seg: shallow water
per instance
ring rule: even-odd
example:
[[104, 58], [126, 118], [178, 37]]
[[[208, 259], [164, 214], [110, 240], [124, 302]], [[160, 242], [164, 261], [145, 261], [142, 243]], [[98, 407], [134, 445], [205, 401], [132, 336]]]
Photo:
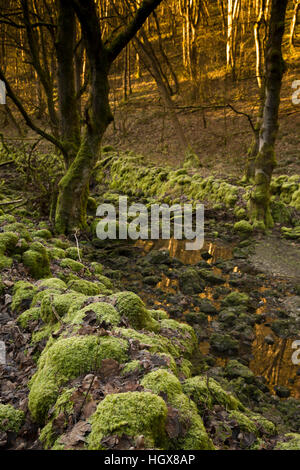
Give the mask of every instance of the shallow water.
[[[279, 385], [288, 387], [291, 391], [291, 396], [300, 399], [300, 375], [297, 375], [297, 371], [300, 371], [300, 365], [294, 365], [292, 362], [292, 356], [295, 350], [292, 347], [294, 339], [284, 339], [276, 336], [269, 326], [273, 320], [267, 316], [265, 322], [261, 324], [255, 324], [254, 331], [255, 338], [251, 346], [251, 360], [249, 366], [256, 376], [264, 376], [271, 391], [274, 393], [273, 387]], [[190, 265], [195, 264], [202, 260], [201, 254], [205, 252], [211, 253], [212, 257], [206, 262], [211, 263], [215, 263], [220, 260], [228, 260], [232, 259], [233, 246], [229, 245], [206, 242], [201, 250], [195, 251], [185, 251], [185, 241], [181, 240], [169, 239], [171, 240], [145, 241], [138, 241], [136, 245], [143, 250], [145, 254], [152, 250], [168, 250], [171, 257], [179, 259], [186, 265]], [[179, 289], [177, 280], [169, 277], [163, 273], [161, 282], [158, 283], [156, 287], [167, 293], [177, 293]], [[256, 312], [257, 315], [268, 314], [268, 305], [267, 300], [264, 296], [264, 292], [268, 287], [263, 285], [260, 290], [262, 296], [260, 300], [261, 305]], [[219, 308], [219, 302], [213, 298], [214, 287], [207, 287], [203, 293], [198, 295], [202, 298], [207, 298]], [[209, 341], [201, 341], [200, 348], [204, 355], [210, 352]], [[271, 335], [275, 341], [273, 345], [269, 345], [263, 340], [267, 335]], [[226, 365], [227, 359], [223, 358], [217, 358], [217, 365], [222, 366]], [[141, 292], [141, 296], [146, 300], [149, 294]], [[216, 274], [222, 273], [217, 268], [213, 268]], [[213, 321], [214, 317], [208, 317], [209, 324]], [[238, 269], [236, 265], [231, 272], [237, 272]], [[229, 286], [225, 282], [224, 286]]]

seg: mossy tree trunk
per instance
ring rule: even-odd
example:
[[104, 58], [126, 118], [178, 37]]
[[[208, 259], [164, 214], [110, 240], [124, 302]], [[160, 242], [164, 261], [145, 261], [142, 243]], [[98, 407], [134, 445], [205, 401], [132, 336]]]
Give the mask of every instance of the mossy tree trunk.
[[259, 137], [259, 144], [258, 153], [255, 160], [254, 170], [254, 187], [251, 194], [250, 203], [250, 217], [255, 226], [262, 228], [272, 227], [273, 223], [270, 208], [270, 184], [273, 171], [276, 165], [275, 150], [275, 143], [278, 130], [278, 117], [280, 101], [280, 93], [284, 68], [284, 63], [282, 55], [282, 41], [283, 37], [286, 11], [288, 0], [272, 0], [271, 13], [265, 62], [265, 97], [262, 122]]
[[88, 198], [90, 177], [98, 159], [103, 135], [113, 118], [109, 104], [109, 90], [108, 75], [112, 64], [121, 52], [140, 29], [146, 20], [162, 0], [143, 0], [129, 24], [119, 34], [104, 45], [102, 41], [101, 22], [98, 17], [94, 0], [60, 0], [64, 3], [70, 3], [76, 14], [80, 23], [86, 51], [89, 69], [90, 83], [89, 99], [85, 112], [85, 128], [78, 151], [60, 182], [55, 217], [55, 226], [58, 233], [66, 233], [75, 228], [83, 228], [86, 224], [86, 211]]

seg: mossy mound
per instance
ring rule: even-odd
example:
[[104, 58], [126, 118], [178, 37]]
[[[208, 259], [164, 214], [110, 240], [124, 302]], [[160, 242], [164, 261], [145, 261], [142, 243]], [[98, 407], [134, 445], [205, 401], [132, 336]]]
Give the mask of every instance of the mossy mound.
[[31, 308], [27, 310], [26, 310], [20, 315], [19, 316], [17, 320], [20, 326], [25, 329], [29, 326], [31, 322], [39, 320], [40, 316], [40, 308], [36, 307], [35, 308]]
[[217, 381], [210, 377], [200, 376], [196, 376], [186, 380], [183, 384], [183, 392], [194, 401], [201, 412], [207, 407], [211, 409], [215, 405], [220, 405], [229, 410], [239, 410], [243, 411], [245, 408], [241, 402], [230, 393], [225, 391]]
[[85, 317], [88, 316], [95, 315], [96, 322], [100, 325], [105, 325], [106, 327], [111, 326], [117, 326], [119, 323], [121, 318], [119, 313], [117, 311], [111, 304], [104, 302], [96, 302], [90, 304], [83, 308], [77, 311], [72, 320], [71, 323], [75, 325], [77, 324], [81, 324]]
[[17, 410], [12, 406], [8, 404], [4, 405], [5, 404], [0, 404], [0, 432], [8, 432], [6, 431], [14, 432], [18, 432], [24, 421], [25, 416], [23, 411]]
[[91, 418], [92, 430], [88, 439], [88, 448], [91, 450], [105, 450], [105, 446], [102, 442], [104, 438], [112, 435], [120, 437], [124, 435], [132, 437], [133, 440], [139, 436], [143, 435], [145, 439], [145, 444], [146, 448], [163, 447], [166, 441], [165, 424], [167, 413], [167, 407], [163, 399], [151, 393], [143, 392], [128, 392], [126, 393], [114, 394], [106, 396], [104, 400], [99, 404], [96, 411]]
[[17, 281], [14, 285], [13, 290], [13, 294], [11, 307], [13, 312], [20, 312], [29, 308], [31, 304], [33, 298], [37, 291], [37, 288], [30, 283], [26, 281]]
[[46, 414], [49, 409], [55, 402], [57, 398], [60, 386], [84, 373], [100, 368], [103, 359], [113, 359], [121, 363], [126, 362], [127, 358], [128, 343], [120, 338], [110, 337], [98, 337], [89, 335], [87, 336], [76, 336], [68, 338], [62, 338], [55, 341], [53, 345], [45, 349], [41, 355], [38, 364], [38, 370], [31, 380], [28, 406], [34, 420], [43, 424]]
[[43, 297], [41, 304], [41, 316], [42, 320], [46, 323], [52, 323], [57, 321], [58, 317], [61, 318], [68, 313], [69, 309], [74, 306], [77, 306], [82, 303], [86, 296], [74, 291], [63, 294], [54, 294], [49, 290]]
[[103, 293], [103, 291], [106, 292], [106, 288], [103, 289], [103, 285], [100, 284], [102, 283], [97, 283], [84, 280], [73, 280], [69, 281], [68, 286], [73, 290], [79, 293], [89, 296], [94, 296]]
[[142, 379], [141, 384], [146, 390], [151, 390], [153, 393], [166, 395], [166, 402], [179, 411], [179, 420], [186, 429], [185, 436], [177, 436], [170, 440], [170, 446], [171, 448], [187, 450], [210, 450], [214, 449], [213, 443], [208, 436], [205, 429], [201, 418], [198, 413], [196, 405], [183, 392], [182, 387], [178, 379], [172, 374], [166, 370], [162, 369], [159, 369], [148, 374]]
[[48, 253], [46, 248], [39, 242], [35, 242], [30, 245], [29, 251], [28, 249], [24, 254], [22, 260], [25, 267], [27, 267], [31, 276], [36, 279], [40, 279], [46, 277], [50, 275], [50, 263]]
[[81, 263], [70, 258], [65, 258], [61, 260], [60, 264], [61, 268], [67, 268], [76, 273], [83, 271], [85, 268], [85, 266]]
[[136, 329], [140, 330], [144, 328], [148, 330], [154, 330], [154, 331], [159, 329], [159, 325], [157, 321], [153, 319], [153, 318], [146, 308], [142, 300], [135, 294], [131, 292], [121, 292], [113, 295], [113, 297], [116, 301], [116, 307], [121, 316], [126, 318], [131, 326]]
[[286, 433], [277, 444], [274, 450], [279, 450], [283, 451], [290, 450], [300, 450], [300, 434], [294, 433]]
[[18, 236], [14, 233], [10, 232], [6, 232], [4, 233], [0, 233], [0, 270], [10, 268], [12, 265], [13, 261], [11, 257], [9, 256], [14, 253], [13, 252], [18, 242]]

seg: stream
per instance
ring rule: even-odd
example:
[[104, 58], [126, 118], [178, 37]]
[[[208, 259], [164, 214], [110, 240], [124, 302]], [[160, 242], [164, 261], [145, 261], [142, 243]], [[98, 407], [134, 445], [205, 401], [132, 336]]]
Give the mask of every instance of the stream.
[[[280, 287], [279, 300], [276, 304], [273, 297], [266, 294], [277, 285], [272, 277], [265, 276], [260, 283], [259, 294], [253, 314], [262, 318], [256, 318], [253, 327], [253, 334], [246, 347], [249, 367], [255, 375], [263, 377], [271, 392], [275, 393], [274, 386], [283, 386], [289, 388], [291, 396], [300, 399], [300, 366], [292, 364], [292, 356], [295, 351], [292, 346], [297, 336], [287, 338], [278, 336], [270, 327], [274, 319], [274, 311], [282, 311], [282, 298], [287, 298], [291, 295], [288, 286], [285, 290], [284, 280], [278, 280]], [[153, 250], [167, 251], [172, 259], [178, 260], [186, 266], [195, 265], [203, 260], [203, 256], [205, 252], [207, 261], [212, 267], [214, 274], [218, 275], [222, 274], [226, 281], [223, 287], [238, 290], [229, 283], [230, 275], [242, 275], [238, 262], [236, 264], [233, 254], [234, 244], [206, 242], [200, 251], [185, 251], [185, 240], [171, 240], [143, 241], [139, 240], [135, 246], [140, 251], [139, 255], [145, 256]], [[156, 308], [164, 308], [168, 311], [170, 295], [178, 295], [180, 292], [178, 279], [172, 275], [173, 268], [169, 267], [169, 273], [159, 271], [159, 266], [157, 266], [157, 274], [162, 278], [149, 293], [148, 287], [143, 282], [137, 272], [131, 272], [130, 276], [123, 280], [129, 290], [133, 282], [137, 286], [140, 297], [149, 305], [149, 299], [153, 298], [153, 292], [158, 292], [153, 303]], [[215, 327], [217, 315], [208, 315], [207, 337], [200, 338], [199, 345], [201, 352], [205, 355], [209, 354], [215, 357], [215, 366], [225, 366], [229, 357], [220, 357], [211, 350], [209, 338]], [[215, 295], [217, 286], [206, 286], [204, 291], [198, 294], [199, 298], [209, 300], [219, 311], [222, 297]], [[220, 268], [214, 265], [231, 260], [232, 264], [231, 271], [227, 271], [225, 275]], [[183, 317], [191, 311], [196, 312], [200, 308], [185, 304]], [[251, 283], [237, 289], [251, 295]], [[244, 352], [244, 346], [240, 346], [238, 356], [230, 356], [230, 359], [239, 359]], [[251, 267], [247, 269], [251, 273]]]

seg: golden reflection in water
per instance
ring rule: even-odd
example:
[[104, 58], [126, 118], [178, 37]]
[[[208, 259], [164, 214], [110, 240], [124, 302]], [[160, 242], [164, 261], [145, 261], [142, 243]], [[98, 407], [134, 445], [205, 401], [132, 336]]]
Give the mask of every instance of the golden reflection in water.
[[272, 333], [271, 328], [263, 324], [259, 325], [255, 324], [255, 333], [256, 337], [252, 345], [252, 351], [253, 359], [250, 363], [250, 368], [254, 373], [256, 375], [265, 377], [272, 392], [275, 385], [283, 385], [291, 389], [291, 395], [298, 399], [300, 398], [300, 378], [297, 374], [298, 366], [292, 364], [292, 355], [294, 351], [291, 346], [294, 340], [289, 338], [290, 339], [276, 338], [275, 345], [269, 345], [265, 343], [264, 338]]
[[185, 264], [195, 264], [202, 260], [201, 254], [206, 251], [211, 254], [212, 258], [208, 260], [208, 263], [213, 263], [221, 258], [227, 260], [232, 258], [232, 247], [230, 246], [217, 245], [211, 242], [205, 242], [203, 248], [200, 250], [195, 250], [187, 251], [185, 248], [186, 244], [186, 240], [179, 240], [172, 238], [167, 240], [162, 240], [162, 239], [153, 241], [151, 240], [146, 241], [144, 240], [139, 240], [136, 242], [136, 246], [142, 248], [145, 253], [148, 253], [151, 249], [160, 250], [169, 250], [170, 256], [173, 258], [177, 258]]

